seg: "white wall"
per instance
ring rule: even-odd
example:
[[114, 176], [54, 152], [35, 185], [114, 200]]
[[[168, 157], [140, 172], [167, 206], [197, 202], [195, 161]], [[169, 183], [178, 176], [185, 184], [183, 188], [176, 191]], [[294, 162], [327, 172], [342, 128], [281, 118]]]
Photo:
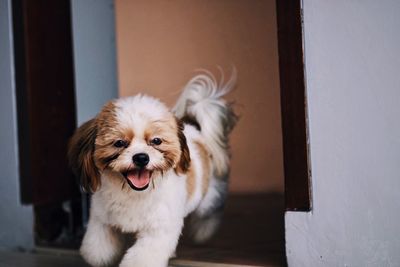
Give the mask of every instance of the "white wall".
[[18, 248], [29, 249], [33, 248], [33, 214], [31, 206], [22, 206], [20, 200], [18, 158], [17, 121], [16, 106], [15, 85], [12, 30], [11, 5], [11, 0], [0, 0], [0, 130], [0, 148], [1, 146], [0, 156], [0, 249], [14, 249]]
[[116, 56], [115, 33], [115, 25], [114, 0], [71, 0], [72, 10], [73, 43], [75, 74], [75, 82], [77, 113], [77, 121], [78, 125], [94, 117], [108, 100], [118, 97], [118, 90]]
[[311, 213], [286, 212], [286, 224], [287, 257], [290, 266], [400, 266], [400, 84], [400, 1], [378, 1], [374, 0], [362, 1], [331, 0], [325, 1], [303, 0], [305, 41], [305, 55], [310, 129], [310, 142], [312, 169], [313, 209]]

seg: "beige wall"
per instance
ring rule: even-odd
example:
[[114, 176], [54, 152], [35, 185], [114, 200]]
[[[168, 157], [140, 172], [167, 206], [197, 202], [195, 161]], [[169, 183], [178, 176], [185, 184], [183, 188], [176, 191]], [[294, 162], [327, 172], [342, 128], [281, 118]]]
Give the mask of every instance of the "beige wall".
[[218, 74], [217, 66], [221, 66], [226, 72], [230, 72], [231, 66], [235, 65], [238, 71], [238, 81], [237, 88], [229, 97], [237, 102], [236, 110], [242, 117], [232, 135], [231, 142], [233, 152], [231, 190], [236, 192], [275, 191], [283, 191], [283, 174], [280, 108], [275, 5], [275, 1], [221, 0], [208, 1], [204, 0], [173, 0], [169, 1], [161, 0], [140, 1], [126, 0], [116, 0], [117, 36], [119, 83], [119, 90], [121, 97], [143, 92], [153, 95], [172, 105], [183, 86], [198, 68], [204, 68]]

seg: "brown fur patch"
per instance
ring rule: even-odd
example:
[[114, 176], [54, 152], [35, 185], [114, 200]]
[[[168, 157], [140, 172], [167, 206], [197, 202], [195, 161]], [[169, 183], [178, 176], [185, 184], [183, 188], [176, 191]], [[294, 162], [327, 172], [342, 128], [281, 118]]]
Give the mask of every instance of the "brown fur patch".
[[124, 127], [124, 125], [119, 125], [117, 117], [117, 108], [113, 101], [109, 101], [103, 108], [97, 117], [98, 125], [98, 131], [99, 129], [98, 135], [100, 138], [96, 141], [96, 145], [108, 145], [119, 139], [124, 140], [129, 142], [133, 139], [134, 135], [132, 129], [128, 127]]
[[100, 185], [100, 175], [98, 170], [95, 164], [93, 156], [95, 144], [95, 140], [97, 135], [97, 130], [96, 119], [92, 119], [85, 123], [77, 129], [69, 143], [68, 150], [68, 155], [69, 163], [72, 169], [76, 176], [80, 178], [80, 182], [83, 188], [87, 192], [95, 192]]
[[151, 139], [155, 137], [159, 137], [169, 133], [170, 132], [172, 133], [176, 131], [176, 127], [177, 126], [173, 125], [173, 119], [171, 122], [168, 120], [162, 121], [156, 121], [150, 122], [145, 130], [144, 135], [145, 140], [149, 143]]
[[[178, 168], [180, 160], [182, 153], [181, 148], [181, 144], [179, 138], [177, 134], [178, 128], [175, 118], [171, 114], [162, 119], [154, 121], [149, 122], [145, 130], [144, 135], [146, 143], [163, 154], [164, 162], [155, 168], [161, 171], [165, 171], [172, 168]], [[162, 143], [159, 145], [151, 144], [151, 140], [156, 137], [161, 139]]]
[[187, 115], [185, 115], [185, 116], [181, 118], [181, 122], [184, 122], [182, 123], [192, 125], [199, 131], [201, 131], [201, 127], [199, 123], [198, 123], [196, 119], [191, 116]]
[[184, 127], [182, 122], [178, 121], [177, 120], [178, 126], [178, 130], [177, 134], [179, 139], [180, 144], [181, 154], [179, 162], [177, 167], [176, 170], [178, 173], [183, 173], [187, 172], [190, 166], [190, 160], [191, 162], [190, 156], [189, 147], [188, 149], [186, 138], [183, 132]]
[[116, 112], [116, 107], [114, 102], [110, 101], [103, 107], [102, 111], [98, 114], [97, 118], [98, 124], [98, 133], [95, 145], [94, 159], [96, 164], [100, 170], [104, 171], [113, 161], [117, 160], [121, 153], [126, 147], [115, 147], [114, 144], [117, 140], [121, 140], [125, 141], [128, 145], [132, 141], [134, 134], [131, 128], [124, 128], [124, 126], [118, 123]]
[[196, 184], [196, 174], [192, 164], [187, 173], [186, 183], [187, 197], [188, 201], [193, 195], [195, 190]]
[[202, 192], [203, 196], [205, 195], [208, 189], [210, 180], [210, 156], [207, 149], [206, 148], [201, 142], [196, 141], [195, 144], [196, 145], [200, 155], [202, 166], [203, 171], [202, 180]]

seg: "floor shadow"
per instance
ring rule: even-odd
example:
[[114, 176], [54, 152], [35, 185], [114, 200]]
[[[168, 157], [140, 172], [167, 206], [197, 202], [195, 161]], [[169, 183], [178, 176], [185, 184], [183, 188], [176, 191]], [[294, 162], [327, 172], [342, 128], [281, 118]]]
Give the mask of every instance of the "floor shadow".
[[282, 194], [274, 193], [262, 193], [264, 194], [231, 195], [228, 199], [222, 224], [216, 236], [206, 244], [201, 246], [195, 245], [184, 234], [177, 251], [178, 258], [185, 259], [216, 262], [268, 266], [286, 266], [284, 231], [284, 198]]

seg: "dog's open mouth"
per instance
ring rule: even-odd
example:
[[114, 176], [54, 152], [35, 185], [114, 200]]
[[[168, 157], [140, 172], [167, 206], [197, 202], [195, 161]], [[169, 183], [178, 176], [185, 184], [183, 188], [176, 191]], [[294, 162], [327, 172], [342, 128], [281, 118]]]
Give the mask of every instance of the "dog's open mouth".
[[135, 190], [140, 191], [144, 190], [149, 186], [152, 173], [152, 171], [142, 168], [144, 169], [131, 169], [124, 173], [124, 177], [125, 177], [130, 187]]

